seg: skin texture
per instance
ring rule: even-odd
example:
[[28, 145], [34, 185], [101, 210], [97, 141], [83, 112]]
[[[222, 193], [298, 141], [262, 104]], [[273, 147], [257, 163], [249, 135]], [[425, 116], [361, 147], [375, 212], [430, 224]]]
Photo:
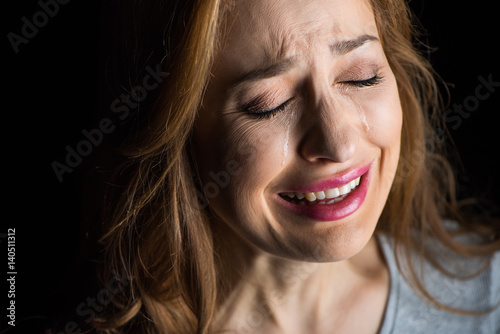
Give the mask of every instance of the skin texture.
[[[195, 126], [194, 143], [198, 171], [209, 202], [221, 271], [228, 281], [221, 290], [220, 310], [216, 322], [218, 329], [253, 332], [280, 333], [377, 332], [381, 322], [388, 293], [388, 273], [373, 233], [388, 196], [398, 161], [401, 135], [402, 115], [396, 81], [385, 57], [377, 32], [371, 8], [363, 0], [306, 0], [242, 1], [237, 1], [228, 22], [229, 32], [212, 71], [213, 75]], [[365, 201], [356, 212], [338, 221], [320, 222], [290, 211], [280, 204], [279, 193], [313, 184], [372, 162], [369, 187]], [[238, 83], [246, 74], [281, 62], [283, 66], [268, 77]], [[286, 105], [269, 118], [254, 114], [281, 106], [288, 101]], [[363, 87], [355, 83], [375, 77], [379, 78], [376, 84]], [[342, 43], [346, 41], [359, 41], [360, 36], [371, 36], [362, 43]]]

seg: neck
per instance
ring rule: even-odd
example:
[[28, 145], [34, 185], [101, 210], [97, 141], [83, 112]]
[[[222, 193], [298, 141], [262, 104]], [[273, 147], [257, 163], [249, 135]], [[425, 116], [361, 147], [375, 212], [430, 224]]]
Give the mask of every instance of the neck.
[[[275, 256], [258, 249], [241, 238], [224, 223], [217, 230], [218, 241], [216, 241], [217, 253], [220, 257], [218, 264], [219, 277], [223, 278], [219, 287], [218, 312], [216, 324], [221, 326], [240, 329], [260, 323], [259, 327], [268, 324], [283, 330], [295, 322], [294, 326], [307, 326], [296, 322], [305, 321], [314, 323], [325, 317], [331, 316], [332, 309], [342, 308], [342, 300], [346, 300], [352, 291], [380, 274], [383, 261], [376, 242], [373, 237], [362, 251], [348, 260], [324, 263], [316, 263], [297, 261]], [[308, 315], [301, 320], [299, 315]]]

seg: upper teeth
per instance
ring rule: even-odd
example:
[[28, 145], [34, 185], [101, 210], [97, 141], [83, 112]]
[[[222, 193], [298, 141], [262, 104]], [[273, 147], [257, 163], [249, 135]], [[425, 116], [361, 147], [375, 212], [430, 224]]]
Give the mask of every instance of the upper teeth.
[[353, 180], [347, 184], [337, 188], [329, 189], [323, 191], [315, 192], [303, 193], [289, 192], [282, 194], [290, 198], [294, 198], [296, 197], [300, 200], [305, 198], [310, 202], [317, 200], [332, 199], [349, 193], [355, 188], [359, 185], [361, 176]]

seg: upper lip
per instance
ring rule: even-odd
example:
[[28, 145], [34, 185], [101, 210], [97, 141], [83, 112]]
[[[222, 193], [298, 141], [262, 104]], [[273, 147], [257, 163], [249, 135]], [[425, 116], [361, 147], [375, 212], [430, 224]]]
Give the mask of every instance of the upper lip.
[[289, 192], [304, 193], [309, 193], [323, 191], [329, 189], [337, 188], [341, 186], [345, 185], [363, 175], [369, 170], [372, 165], [372, 161], [371, 163], [366, 164], [349, 169], [325, 180], [312, 184], [301, 187], [296, 189], [292, 189], [288, 191], [280, 192], [283, 193]]

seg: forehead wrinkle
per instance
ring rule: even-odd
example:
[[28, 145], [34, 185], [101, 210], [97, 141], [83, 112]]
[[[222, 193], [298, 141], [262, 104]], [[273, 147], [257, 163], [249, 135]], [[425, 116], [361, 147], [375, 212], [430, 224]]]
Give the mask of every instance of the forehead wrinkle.
[[[286, 22], [284, 23], [274, 23], [270, 26], [268, 39], [270, 39], [269, 45], [271, 45], [270, 50], [266, 49], [265, 48], [266, 58], [276, 62], [284, 58], [295, 57], [300, 48], [303, 51], [310, 51], [314, 44], [313, 42], [315, 38], [323, 32], [324, 35], [333, 38], [335, 32], [339, 32], [337, 27], [330, 28], [324, 33], [325, 27], [320, 22], [323, 20], [312, 20], [287, 24], [291, 18], [286, 17], [282, 19]], [[324, 45], [317, 45], [320, 47], [327, 47], [328, 42]], [[277, 20], [277, 22], [281, 22], [281, 20]]]
[[[334, 15], [334, 12], [326, 12], [314, 4], [318, 1], [299, 1], [300, 5], [294, 6], [293, 1], [264, 1], [247, 0], [243, 6], [235, 6], [238, 13], [235, 22], [243, 23], [241, 33], [247, 36], [253, 48], [260, 49], [262, 60], [268, 62], [280, 60], [292, 52], [298, 41], [304, 41], [306, 50], [312, 45], [311, 38], [320, 34], [328, 35], [330, 39], [329, 44], [342, 32], [340, 28], [347, 18], [339, 17], [339, 21], [332, 20], [330, 14]], [[369, 1], [363, 0], [361, 5], [366, 6], [372, 11]], [[310, 37], [307, 43], [304, 38], [305, 35]]]
[[267, 34], [263, 49], [266, 61], [266, 62], [271, 63], [277, 62], [285, 58], [289, 55], [293, 42], [292, 35], [290, 31], [286, 31], [289, 29], [284, 29], [285, 25], [279, 23], [281, 21], [279, 20], [268, 25]]
[[[321, 13], [318, 8], [311, 3], [306, 2], [298, 6], [289, 5], [285, 10], [281, 1], [265, 1], [265, 7], [262, 9], [265, 15], [257, 15], [260, 11], [252, 5], [257, 11], [250, 10], [246, 17], [241, 18], [247, 22], [252, 21], [256, 23], [249, 26], [252, 35], [264, 43], [255, 46], [262, 50], [265, 61], [270, 63], [277, 62], [285, 58], [292, 58], [300, 47], [305, 51], [309, 50], [313, 44], [314, 38], [321, 34], [327, 38], [333, 38], [339, 31], [338, 23], [330, 19], [328, 15]], [[264, 3], [260, 1], [256, 1], [254, 6], [259, 6], [259, 3]], [[332, 42], [325, 40], [326, 43]]]

